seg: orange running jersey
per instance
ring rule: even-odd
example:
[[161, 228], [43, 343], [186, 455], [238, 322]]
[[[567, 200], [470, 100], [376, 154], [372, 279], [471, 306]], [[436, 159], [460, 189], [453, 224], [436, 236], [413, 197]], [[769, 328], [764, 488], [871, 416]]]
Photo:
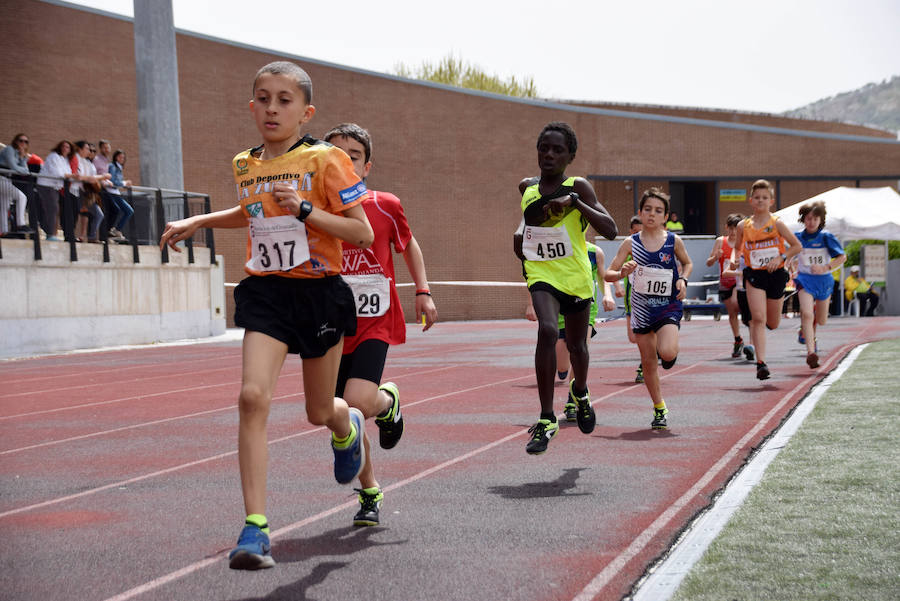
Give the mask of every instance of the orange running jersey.
[[761, 228], [754, 227], [752, 215], [744, 221], [743, 238], [743, 247], [742, 251], [745, 264], [754, 269], [764, 269], [767, 263], [785, 252], [785, 245], [784, 240], [778, 232], [776, 225], [777, 218], [773, 214], [767, 223]]
[[[250, 223], [248, 235], [246, 272], [252, 275], [276, 275], [295, 278], [318, 278], [341, 273], [342, 247], [341, 240], [311, 225], [288, 219], [275, 219], [270, 223], [279, 225], [262, 228], [253, 225], [266, 223], [268, 219], [290, 216], [289, 212], [278, 205], [273, 193], [274, 183], [283, 182], [292, 186], [302, 199], [308, 200], [314, 207], [336, 214], [358, 205], [367, 197], [366, 186], [354, 172], [350, 159], [344, 152], [328, 143], [317, 140], [307, 135], [285, 154], [271, 159], [261, 160], [252, 156], [260, 147], [242, 151], [232, 160], [238, 200]], [[301, 239], [303, 246], [308, 246], [308, 259], [299, 264], [289, 261], [297, 250], [297, 256], [306, 257], [306, 249], [295, 249]], [[289, 238], [279, 241], [278, 231], [301, 230], [288, 232]]]

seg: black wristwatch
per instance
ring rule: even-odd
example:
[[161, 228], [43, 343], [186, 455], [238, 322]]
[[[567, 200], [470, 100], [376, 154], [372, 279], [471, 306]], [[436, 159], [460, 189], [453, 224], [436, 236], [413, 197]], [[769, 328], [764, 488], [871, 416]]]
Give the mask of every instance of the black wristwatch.
[[296, 218], [303, 223], [312, 211], [313, 207], [311, 202], [307, 200], [302, 200], [300, 204], [299, 214]]

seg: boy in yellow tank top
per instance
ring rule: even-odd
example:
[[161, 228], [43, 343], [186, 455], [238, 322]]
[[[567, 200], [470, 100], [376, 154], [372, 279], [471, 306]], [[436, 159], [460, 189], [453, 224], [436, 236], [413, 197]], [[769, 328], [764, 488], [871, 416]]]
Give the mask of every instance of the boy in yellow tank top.
[[[749, 201], [754, 214], [738, 224], [731, 260], [731, 269], [737, 269], [738, 254], [742, 254], [746, 266], [743, 272], [744, 283], [751, 315], [750, 329], [755, 346], [757, 378], [763, 380], [770, 378], [770, 371], [765, 361], [766, 355], [765, 327], [773, 331], [780, 323], [784, 298], [784, 290], [789, 278], [785, 265], [803, 249], [800, 242], [788, 226], [770, 212], [775, 199], [774, 188], [767, 180], [757, 180], [751, 187], [751, 197]], [[785, 241], [789, 246], [786, 250]]]
[[250, 109], [264, 144], [237, 154], [232, 162], [239, 205], [232, 208], [168, 223], [159, 242], [179, 252], [176, 243], [187, 239], [199, 228], [249, 228], [246, 269], [249, 276], [235, 289], [235, 324], [245, 328], [239, 411], [238, 457], [247, 519], [236, 546], [229, 554], [230, 568], [252, 570], [273, 567], [266, 514], [267, 463], [267, 418], [277, 380], [287, 353], [301, 354], [307, 417], [312, 424], [327, 426], [331, 431], [335, 478], [344, 485], [354, 481], [364, 464], [363, 415], [334, 394], [344, 335], [356, 331], [356, 311], [352, 292], [339, 276], [342, 262], [341, 239], [365, 248], [373, 242], [373, 233], [361, 204], [366, 197], [365, 185], [354, 172], [350, 160], [341, 150], [299, 133], [316, 111], [311, 103], [312, 83], [304, 70], [290, 62], [273, 62], [259, 69], [254, 80]]
[[536, 141], [540, 176], [523, 179], [519, 185], [523, 218], [514, 236], [514, 251], [523, 263], [523, 269], [538, 322], [538, 336], [535, 354], [535, 366], [541, 409], [540, 418], [529, 431], [533, 435], [525, 447], [528, 454], [540, 454], [546, 451], [549, 440], [560, 430], [553, 408], [554, 380], [557, 370], [555, 347], [558, 336], [558, 320], [561, 313], [565, 318], [566, 339], [573, 375], [569, 388], [569, 400], [577, 406], [576, 420], [581, 431], [587, 434], [594, 430], [595, 418], [587, 387], [588, 355], [587, 338], [589, 315], [594, 293], [593, 281], [584, 234], [589, 224], [602, 236], [613, 240], [617, 233], [615, 222], [597, 200], [592, 185], [583, 178], [566, 176], [565, 170], [575, 157], [578, 142], [574, 131], [567, 123], [553, 122], [544, 127]]

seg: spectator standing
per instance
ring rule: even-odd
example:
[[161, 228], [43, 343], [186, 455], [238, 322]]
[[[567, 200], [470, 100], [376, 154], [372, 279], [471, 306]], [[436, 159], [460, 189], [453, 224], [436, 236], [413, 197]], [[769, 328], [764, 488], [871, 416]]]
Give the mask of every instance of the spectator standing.
[[46, 234], [48, 240], [57, 242], [59, 207], [61, 196], [65, 192], [64, 179], [72, 179], [73, 175], [68, 157], [72, 152], [73, 145], [68, 140], [61, 140], [47, 156], [40, 170], [40, 176], [37, 181], [37, 189], [39, 200], [39, 220], [40, 226]]
[[109, 197], [111, 213], [108, 222], [110, 224], [109, 237], [118, 241], [126, 242], [127, 240], [123, 233], [123, 229], [134, 214], [134, 210], [121, 194], [119, 188], [132, 186], [132, 181], [123, 179], [123, 173], [126, 160], [126, 153], [118, 148], [112, 156], [112, 161], [108, 164], [109, 184], [106, 190]]
[[[99, 194], [103, 181], [109, 179], [109, 175], [101, 176], [97, 174], [94, 166], [90, 159], [91, 153], [91, 146], [87, 141], [81, 140], [75, 143], [76, 149], [71, 158], [72, 164], [76, 165], [78, 182], [70, 186], [70, 192], [80, 200], [76, 203], [79, 212], [75, 235], [77, 241], [81, 241], [86, 237], [89, 242], [99, 242], [98, 235], [100, 226], [104, 217], [99, 201]], [[92, 223], [88, 218], [93, 218]]]
[[104, 139], [100, 139], [97, 145], [97, 154], [93, 157], [92, 161], [97, 172], [97, 174], [102, 175], [109, 173], [109, 166], [111, 162], [111, 146], [109, 141]]

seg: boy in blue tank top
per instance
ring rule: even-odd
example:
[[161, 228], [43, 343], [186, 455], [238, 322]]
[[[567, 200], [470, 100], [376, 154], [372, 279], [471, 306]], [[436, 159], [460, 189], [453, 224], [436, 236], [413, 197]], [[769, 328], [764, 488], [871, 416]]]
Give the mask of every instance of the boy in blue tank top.
[[[681, 239], [664, 228], [669, 208], [669, 196], [657, 188], [651, 188], [642, 195], [639, 208], [642, 224], [642, 230], [623, 241], [605, 276], [608, 281], [616, 281], [629, 276], [632, 284], [631, 309], [631, 326], [640, 350], [645, 384], [653, 402], [654, 414], [651, 424], [652, 429], [667, 429], [667, 407], [661, 393], [657, 362], [659, 358], [664, 369], [670, 369], [676, 362], [678, 351], [678, 332], [682, 315], [682, 301], [685, 296], [688, 276], [692, 270], [692, 262]], [[676, 260], [682, 264], [680, 274]], [[625, 261], [630, 254], [632, 259]]]

